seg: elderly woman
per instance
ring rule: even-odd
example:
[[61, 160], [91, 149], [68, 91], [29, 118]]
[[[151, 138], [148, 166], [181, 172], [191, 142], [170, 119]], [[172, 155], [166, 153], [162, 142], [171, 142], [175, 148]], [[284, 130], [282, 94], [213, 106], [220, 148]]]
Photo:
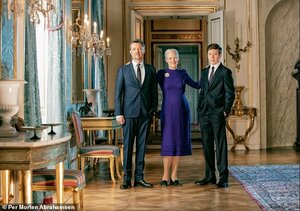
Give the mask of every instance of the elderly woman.
[[163, 100], [161, 110], [161, 126], [162, 134], [161, 155], [163, 158], [164, 171], [161, 182], [161, 186], [168, 186], [168, 181], [170, 178], [170, 185], [178, 186], [182, 186], [177, 177], [177, 173], [181, 157], [184, 156], [191, 155], [192, 151], [190, 135], [190, 114], [189, 105], [185, 95], [185, 84], [196, 89], [200, 89], [200, 83], [193, 80], [188, 74], [186, 70], [177, 68], [179, 60], [179, 55], [177, 49], [168, 49], [165, 53], [165, 60], [168, 65], [168, 69], [162, 69], [157, 72], [157, 79], [163, 94]]

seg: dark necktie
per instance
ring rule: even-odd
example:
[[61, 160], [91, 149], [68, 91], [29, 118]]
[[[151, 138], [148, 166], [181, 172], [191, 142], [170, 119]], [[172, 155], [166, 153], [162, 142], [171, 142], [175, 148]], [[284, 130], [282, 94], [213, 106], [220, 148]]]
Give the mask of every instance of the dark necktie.
[[140, 64], [137, 64], [137, 79], [141, 85], [141, 73]]
[[213, 65], [211, 68], [211, 73], [209, 77], [209, 82], [210, 84], [214, 75], [214, 71], [215, 67]]

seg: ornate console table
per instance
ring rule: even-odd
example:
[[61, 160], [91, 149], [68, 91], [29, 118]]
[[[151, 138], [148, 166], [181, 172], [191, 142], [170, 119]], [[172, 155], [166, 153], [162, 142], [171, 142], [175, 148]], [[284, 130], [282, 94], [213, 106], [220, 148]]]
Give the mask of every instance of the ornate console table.
[[68, 142], [72, 136], [68, 133], [61, 132], [55, 135], [49, 135], [44, 132], [40, 140], [36, 141], [30, 140], [30, 133], [20, 133], [17, 137], [11, 138], [0, 138], [0, 171], [2, 175], [2, 182], [1, 186], [2, 190], [4, 204], [8, 203], [10, 198], [9, 194], [10, 174], [11, 171], [19, 171], [21, 174], [21, 181], [19, 181], [22, 187], [19, 199], [17, 199], [17, 202], [21, 202], [27, 204], [32, 204], [32, 172], [34, 169], [38, 169], [53, 165], [56, 165], [56, 181], [57, 199], [57, 203], [62, 203], [64, 168], [64, 164], [63, 162], [66, 158], [68, 149]]
[[234, 143], [231, 149], [231, 151], [235, 151], [236, 145], [239, 144], [243, 144], [246, 150], [250, 150], [251, 149], [247, 146], [246, 141], [248, 137], [251, 130], [253, 129], [255, 118], [257, 115], [256, 109], [257, 108], [244, 106], [241, 99], [241, 93], [244, 88], [244, 86], [237, 86], [235, 87], [236, 95], [236, 99], [234, 105], [231, 110], [229, 117], [229, 118], [234, 116], [237, 117], [241, 117], [239, 118], [246, 116], [249, 118], [249, 125], [244, 134], [245, 135], [236, 135], [235, 133], [228, 122], [228, 119], [226, 122], [226, 126], [229, 131], [234, 139]]

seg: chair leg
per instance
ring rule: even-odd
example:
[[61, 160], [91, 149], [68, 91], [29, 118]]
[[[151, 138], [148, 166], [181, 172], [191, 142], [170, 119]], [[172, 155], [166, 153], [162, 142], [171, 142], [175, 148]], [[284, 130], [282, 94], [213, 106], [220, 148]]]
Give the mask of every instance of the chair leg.
[[123, 167], [123, 165], [124, 151], [124, 149], [123, 144], [120, 148], [120, 153], [121, 163]]
[[115, 161], [114, 157], [111, 157], [109, 158], [110, 162], [109, 160], [110, 164], [110, 170], [111, 178], [113, 182], [113, 183], [117, 183], [116, 182], [114, 174], [114, 163], [115, 165], [114, 159]]
[[83, 157], [81, 158], [80, 167], [81, 170], [84, 174], [85, 162], [85, 158]]
[[76, 207], [77, 206], [79, 205], [78, 198], [78, 194], [79, 194], [77, 190], [75, 188], [72, 192], [73, 196], [73, 203]]
[[118, 157], [115, 158], [116, 171], [118, 179], [121, 179], [121, 177], [119, 169], [120, 158]]
[[80, 189], [82, 190], [79, 190], [80, 204], [80, 210], [84, 211], [84, 189]]

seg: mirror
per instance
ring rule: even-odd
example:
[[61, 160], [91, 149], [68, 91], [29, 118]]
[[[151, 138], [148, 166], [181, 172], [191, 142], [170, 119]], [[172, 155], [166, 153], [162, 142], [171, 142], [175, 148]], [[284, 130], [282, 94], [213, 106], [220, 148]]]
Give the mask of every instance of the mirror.
[[[79, 103], [83, 103], [84, 101], [84, 95], [83, 91], [84, 87], [84, 54], [80, 53], [76, 53], [72, 52], [72, 81], [72, 94], [71, 92], [72, 99], [72, 103], [76, 104]], [[84, 6], [84, 0], [72, 0], [72, 23], [75, 23], [79, 13], [80, 15], [81, 20], [84, 20], [84, 13], [85, 15]], [[78, 23], [81, 24], [83, 23]]]

